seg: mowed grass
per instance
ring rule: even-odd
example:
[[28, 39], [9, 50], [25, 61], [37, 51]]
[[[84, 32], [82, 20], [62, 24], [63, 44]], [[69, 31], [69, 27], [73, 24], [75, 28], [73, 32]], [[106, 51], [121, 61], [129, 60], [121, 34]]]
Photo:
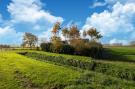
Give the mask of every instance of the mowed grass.
[[105, 48], [109, 49], [114, 52], [117, 53], [124, 55], [135, 55], [135, 47], [107, 47]]
[[[123, 58], [123, 61], [131, 62], [135, 62], [135, 47], [107, 47], [106, 50], [109, 50], [110, 53], [115, 55], [119, 55], [120, 58], [118, 60], [122, 61]], [[117, 58], [118, 57], [114, 58], [117, 59]], [[122, 58], [121, 59], [121, 57], [122, 57]]]
[[55, 65], [30, 59], [12, 52], [0, 52], [0, 89], [46, 89], [48, 88], [46, 87], [51, 87], [47, 89], [49, 89], [52, 87], [63, 87], [71, 83], [72, 81], [80, 76], [80, 72], [67, 68], [60, 66]]

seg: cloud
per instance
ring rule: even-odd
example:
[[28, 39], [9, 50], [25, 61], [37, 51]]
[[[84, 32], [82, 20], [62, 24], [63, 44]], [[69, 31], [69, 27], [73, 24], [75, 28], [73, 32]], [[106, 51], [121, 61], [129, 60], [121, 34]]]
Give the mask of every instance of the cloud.
[[40, 40], [39, 39], [40, 43], [42, 39], [46, 40], [46, 42], [49, 42], [51, 34], [52, 27], [49, 28], [45, 31], [44, 31], [38, 36]]
[[119, 44], [127, 45], [128, 43], [128, 41], [126, 40], [122, 40], [114, 38], [115, 39], [111, 39], [109, 43], [112, 44], [121, 43]]
[[90, 7], [90, 8], [94, 8], [104, 6], [108, 3], [104, 2], [97, 2], [97, 1], [91, 6]]
[[42, 9], [42, 3], [38, 0], [26, 0], [28, 1], [24, 0], [12, 0], [12, 1], [8, 6], [8, 10], [11, 15], [11, 16], [13, 20], [13, 21], [18, 22], [18, 21], [27, 22], [32, 22], [34, 23], [40, 20], [44, 20], [48, 22], [49, 23], [53, 23], [57, 21], [58, 21], [62, 22], [63, 20], [63, 18], [61, 17], [57, 17], [52, 15], [48, 12]]
[[[39, 0], [11, 0], [7, 7], [7, 11], [9, 12], [11, 19], [7, 21], [5, 20], [4, 19], [1, 26], [0, 24], [0, 43], [8, 43], [6, 44], [13, 43], [17, 43], [21, 44], [22, 38], [23, 33], [26, 32], [30, 32], [36, 35], [40, 38], [42, 36], [47, 37], [49, 40], [51, 30], [50, 28], [52, 27], [54, 23], [58, 21], [62, 23], [64, 20], [63, 18], [59, 16], [55, 16], [51, 14], [51, 13], [46, 10], [45, 11], [42, 7], [45, 5]], [[2, 17], [0, 14], [0, 22]]]
[[[20, 44], [22, 39], [23, 33], [19, 32], [15, 32], [17, 31], [13, 28], [9, 26], [5, 27], [1, 28], [0, 26], [0, 43], [6, 44]], [[11, 42], [12, 43], [10, 43], [10, 42]]]
[[132, 40], [131, 39], [131, 35], [134, 31], [135, 33], [135, 3], [128, 3], [130, 2], [123, 4], [119, 2], [118, 2], [116, 3], [112, 6], [111, 10], [104, 10], [103, 12], [99, 13], [94, 13], [89, 17], [87, 19], [85, 24], [82, 29], [85, 30], [83, 29], [88, 29], [90, 27], [96, 27], [98, 31], [100, 31], [104, 37], [104, 39], [107, 39], [112, 40], [113, 38], [122, 39], [122, 40], [124, 39], [128, 41]]
[[112, 4], [112, 5], [117, 3], [118, 2], [122, 4], [133, 3], [135, 3], [135, 0], [105, 0], [106, 3], [111, 4]]

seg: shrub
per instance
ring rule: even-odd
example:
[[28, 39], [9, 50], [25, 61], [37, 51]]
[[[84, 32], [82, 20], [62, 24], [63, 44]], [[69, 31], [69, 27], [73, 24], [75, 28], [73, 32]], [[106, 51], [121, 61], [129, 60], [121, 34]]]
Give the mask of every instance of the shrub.
[[103, 58], [102, 55], [102, 53], [103, 49], [102, 44], [99, 43], [94, 41], [88, 42], [83, 41], [85, 40], [80, 39], [76, 39], [69, 41], [71, 42], [70, 45], [66, 44], [63, 44], [60, 38], [56, 38], [52, 40], [52, 43], [41, 43], [41, 44], [40, 46], [43, 51], [50, 52], [58, 53], [71, 54], [86, 56], [89, 56], [95, 58]]
[[53, 44], [52, 51], [52, 52], [56, 53], [60, 53], [62, 50], [63, 42], [62, 42], [60, 37], [54, 36], [51, 38], [52, 46]]
[[74, 48], [70, 45], [64, 45], [63, 44], [61, 53], [68, 54], [73, 54], [74, 52]]
[[84, 55], [82, 51], [83, 51], [85, 46], [85, 42], [81, 39], [74, 39], [70, 40], [70, 45], [73, 46], [75, 51], [74, 50], [74, 54], [79, 55]]
[[103, 49], [102, 44], [94, 41], [92, 41], [86, 44], [86, 48], [85, 48], [83, 53], [84, 53], [92, 57], [93, 58], [102, 58], [102, 53]]
[[78, 45], [74, 46], [75, 48], [75, 53], [76, 55], [89, 56], [93, 58], [102, 58], [102, 53], [103, 49], [102, 44], [99, 43], [94, 41], [90, 41], [92, 42], [83, 43], [83, 42], [79, 44], [78, 42]]
[[42, 51], [51, 52], [52, 52], [52, 44], [50, 43], [41, 43], [41, 45], [40, 46]]

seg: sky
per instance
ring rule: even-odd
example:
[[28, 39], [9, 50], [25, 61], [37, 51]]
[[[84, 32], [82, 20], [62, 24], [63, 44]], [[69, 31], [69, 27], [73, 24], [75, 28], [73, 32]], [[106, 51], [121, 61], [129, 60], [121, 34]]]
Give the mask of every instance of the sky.
[[58, 21], [62, 23], [62, 26], [68, 26], [73, 22], [77, 25], [78, 25], [80, 32], [83, 32], [84, 30], [88, 30], [89, 28], [94, 27], [103, 35], [103, 37], [100, 41], [104, 44], [108, 44], [119, 43], [127, 44], [132, 41], [135, 41], [135, 0], [0, 0], [0, 44], [18, 44], [22, 43], [22, 38], [24, 34], [24, 32], [30, 32], [36, 35], [40, 38], [48, 40], [50, 37], [53, 24]]

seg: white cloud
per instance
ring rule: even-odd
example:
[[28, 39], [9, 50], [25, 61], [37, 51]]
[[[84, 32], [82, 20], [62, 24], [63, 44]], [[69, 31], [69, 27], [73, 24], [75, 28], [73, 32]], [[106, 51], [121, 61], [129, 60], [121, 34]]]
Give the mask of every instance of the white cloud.
[[[0, 29], [0, 43], [10, 44], [20, 44], [21, 42], [23, 33], [19, 32], [16, 32], [15, 29], [9, 26], [1, 28]], [[10, 42], [11, 42], [12, 43], [10, 43]]]
[[[121, 4], [120, 2], [116, 2], [118, 3], [115, 3], [111, 9], [111, 11], [105, 10], [103, 12], [99, 13], [95, 13], [91, 15], [91, 16], [87, 18], [86, 22], [82, 29], [86, 29], [90, 27], [96, 27], [97, 29], [98, 30], [103, 34], [104, 38], [109, 38], [110, 40], [114, 38], [118, 38], [117, 37], [122, 39], [126, 38], [130, 39], [130, 35], [134, 32], [135, 32], [135, 22], [134, 24], [135, 16], [135, 3], [131, 3]], [[129, 39], [128, 41], [130, 41]]]
[[104, 2], [97, 2], [99, 1], [95, 2], [91, 7], [90, 5], [90, 8], [101, 7], [99, 6], [104, 6], [108, 3]]
[[105, 0], [106, 3], [110, 4], [114, 4], [118, 2], [123, 3], [121, 4], [131, 3], [135, 3], [135, 0]]
[[38, 37], [40, 39], [44, 38], [47, 42], [48, 41], [50, 40], [50, 37], [52, 33], [51, 32], [52, 28], [53, 27], [47, 29], [47, 30], [42, 32]]
[[34, 23], [38, 21], [39, 20], [44, 20], [48, 22], [49, 23], [53, 23], [57, 21], [58, 21], [62, 22], [63, 20], [63, 18], [61, 17], [57, 17], [52, 15], [48, 12], [44, 10], [42, 10], [42, 2], [41, 4], [40, 0], [12, 0], [12, 1], [8, 6], [8, 10], [11, 15], [11, 16], [13, 20], [13, 21], [17, 22], [19, 21], [28, 22], [32, 22]]
[[112, 44], [121, 43], [119, 44], [127, 45], [128, 43], [128, 41], [126, 40], [120, 40], [115, 38], [109, 41], [111, 42], [108, 43]]
[[[0, 24], [0, 43], [9, 43], [9, 41], [12, 45], [13, 43], [17, 44], [21, 44], [22, 38], [23, 33], [26, 32], [31, 32], [35, 34], [40, 38], [41, 37], [45, 37], [49, 39], [51, 30], [50, 29], [54, 23], [58, 21], [62, 23], [63, 22], [63, 18], [61, 17], [52, 15], [51, 13], [43, 9], [43, 8], [41, 7], [45, 5], [39, 0], [11, 0], [11, 1], [7, 7], [7, 9], [11, 17], [11, 19], [7, 21], [5, 20], [3, 20], [3, 22], [2, 27]], [[2, 21], [2, 17], [0, 14], [0, 22]]]

